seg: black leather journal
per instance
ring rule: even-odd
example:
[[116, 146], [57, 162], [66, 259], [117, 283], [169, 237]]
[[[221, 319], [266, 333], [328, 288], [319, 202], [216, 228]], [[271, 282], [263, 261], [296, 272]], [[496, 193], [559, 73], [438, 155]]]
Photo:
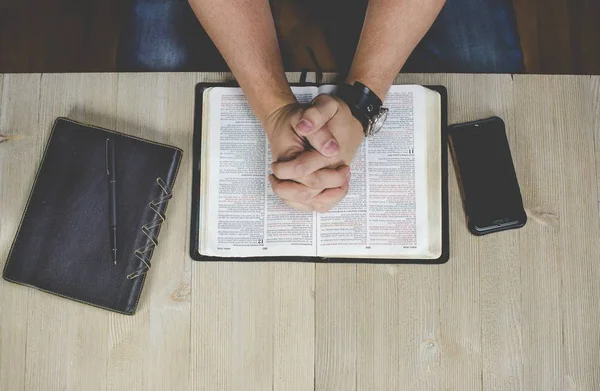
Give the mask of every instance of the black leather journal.
[[[181, 161], [182, 151], [177, 148], [112, 131], [82, 124], [60, 117], [55, 123], [48, 142], [24, 213], [3, 272], [4, 279], [77, 301], [120, 313], [131, 315], [135, 313], [150, 263]], [[114, 165], [116, 176], [116, 242], [117, 252], [116, 265], [113, 261], [109, 209], [108, 160], [107, 139], [114, 148]]]

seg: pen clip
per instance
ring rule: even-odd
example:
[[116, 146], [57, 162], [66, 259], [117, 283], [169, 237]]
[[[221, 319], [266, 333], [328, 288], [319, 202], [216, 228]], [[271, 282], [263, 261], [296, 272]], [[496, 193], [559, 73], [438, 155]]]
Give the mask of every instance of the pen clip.
[[105, 147], [105, 164], [106, 174], [107, 176], [110, 175], [109, 166], [109, 161], [108, 163], [109, 155], [109, 145], [110, 139], [107, 138], [106, 140]]

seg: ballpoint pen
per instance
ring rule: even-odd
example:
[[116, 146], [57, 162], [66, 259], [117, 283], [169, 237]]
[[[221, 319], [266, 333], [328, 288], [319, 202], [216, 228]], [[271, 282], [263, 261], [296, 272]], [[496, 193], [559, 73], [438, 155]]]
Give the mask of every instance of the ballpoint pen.
[[117, 230], [116, 183], [115, 149], [113, 140], [109, 138], [110, 139], [106, 139], [106, 167], [108, 183], [109, 209], [109, 218], [110, 246], [114, 264], [116, 265], [117, 261]]

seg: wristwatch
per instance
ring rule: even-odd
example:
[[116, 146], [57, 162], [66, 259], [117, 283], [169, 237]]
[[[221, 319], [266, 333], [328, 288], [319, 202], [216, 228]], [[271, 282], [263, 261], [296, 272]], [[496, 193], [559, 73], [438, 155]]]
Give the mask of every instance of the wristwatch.
[[365, 85], [356, 81], [353, 85], [345, 84], [340, 85], [336, 91], [336, 95], [347, 103], [353, 115], [363, 126], [365, 136], [371, 136], [378, 132], [383, 126], [389, 111], [387, 108], [382, 107], [383, 103], [379, 97]]

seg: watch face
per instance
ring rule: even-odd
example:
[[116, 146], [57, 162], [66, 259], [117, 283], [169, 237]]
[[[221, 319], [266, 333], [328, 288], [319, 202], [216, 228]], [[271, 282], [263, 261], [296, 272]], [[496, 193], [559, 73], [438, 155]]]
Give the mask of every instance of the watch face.
[[371, 131], [371, 134], [377, 133], [383, 126], [387, 118], [388, 114], [388, 109], [386, 108], [381, 108], [380, 111], [373, 119]]

